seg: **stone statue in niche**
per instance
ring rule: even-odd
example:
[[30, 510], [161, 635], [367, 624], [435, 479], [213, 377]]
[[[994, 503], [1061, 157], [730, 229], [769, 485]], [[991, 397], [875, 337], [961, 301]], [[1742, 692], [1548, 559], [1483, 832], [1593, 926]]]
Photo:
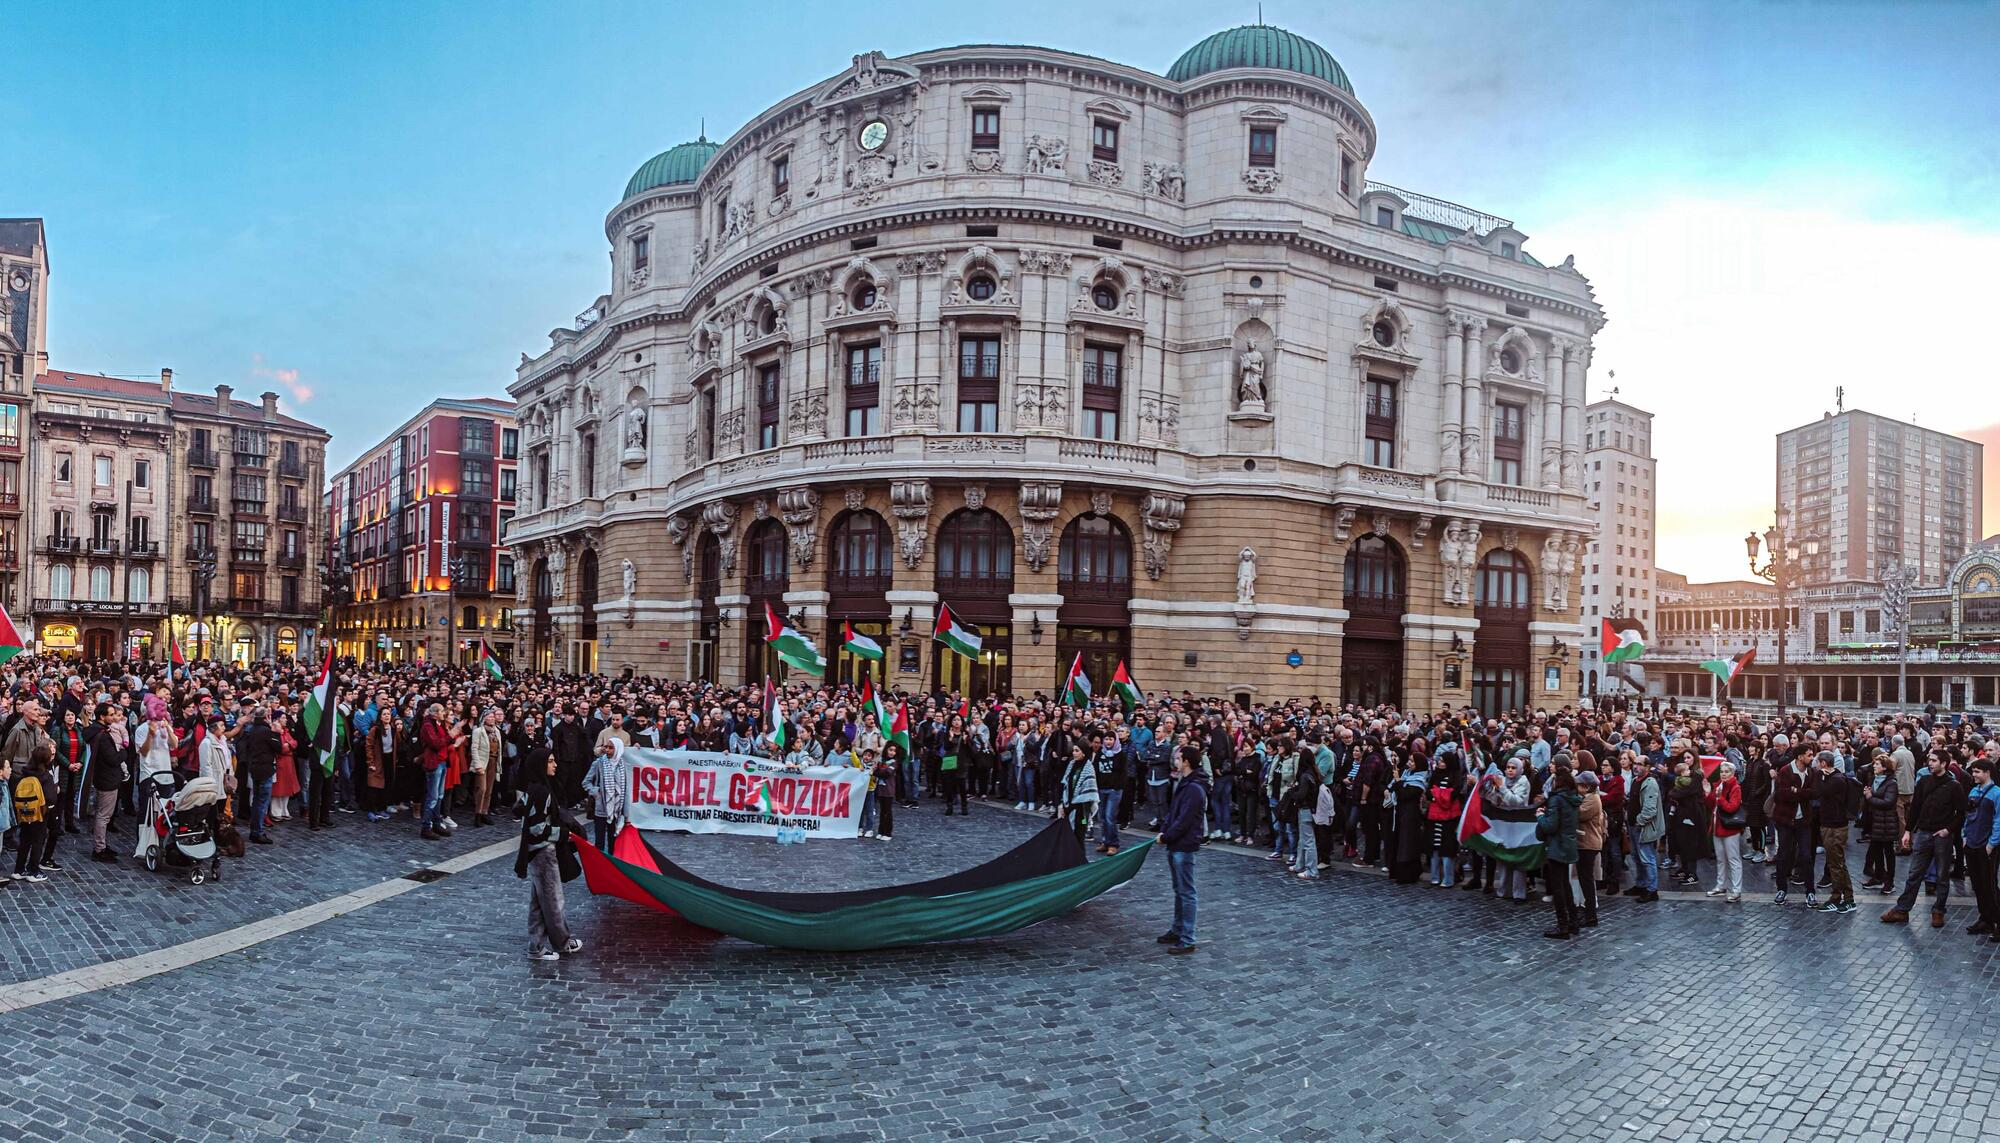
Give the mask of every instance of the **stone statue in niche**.
[[647, 430], [647, 415], [643, 405], [636, 401], [627, 407], [624, 414], [624, 435], [622, 459], [627, 465], [641, 463], [645, 460]]
[[1253, 549], [1247, 546], [1240, 550], [1236, 587], [1238, 606], [1248, 606], [1254, 604], [1257, 567], [1257, 555]]
[[1265, 374], [1265, 357], [1253, 342], [1247, 345], [1238, 358], [1238, 402], [1240, 410], [1252, 412], [1263, 412], [1266, 401]]
[[623, 598], [627, 600], [633, 599], [636, 594], [636, 567], [631, 559], [624, 559], [622, 563], [621, 570]]

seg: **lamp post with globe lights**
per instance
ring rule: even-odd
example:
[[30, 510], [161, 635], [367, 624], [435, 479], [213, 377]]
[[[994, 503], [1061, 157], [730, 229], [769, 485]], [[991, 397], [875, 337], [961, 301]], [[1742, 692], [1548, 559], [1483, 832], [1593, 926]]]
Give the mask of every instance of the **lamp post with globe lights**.
[[1916, 569], [1909, 563], [1898, 559], [1883, 569], [1882, 575], [1884, 619], [1891, 624], [1898, 637], [1898, 684], [1896, 705], [1899, 712], [1907, 708], [1907, 654], [1910, 613], [1909, 596], [1916, 579]]
[[1778, 714], [1782, 717], [1786, 710], [1787, 694], [1786, 659], [1786, 637], [1789, 627], [1789, 615], [1786, 600], [1788, 590], [1798, 585], [1802, 571], [1800, 564], [1801, 557], [1812, 558], [1819, 554], [1820, 542], [1817, 537], [1800, 538], [1786, 534], [1781, 521], [1768, 528], [1760, 540], [1768, 556], [1762, 567], [1758, 565], [1760, 538], [1755, 532], [1747, 534], [1745, 540], [1751, 573], [1774, 584], [1777, 590], [1778, 664]]

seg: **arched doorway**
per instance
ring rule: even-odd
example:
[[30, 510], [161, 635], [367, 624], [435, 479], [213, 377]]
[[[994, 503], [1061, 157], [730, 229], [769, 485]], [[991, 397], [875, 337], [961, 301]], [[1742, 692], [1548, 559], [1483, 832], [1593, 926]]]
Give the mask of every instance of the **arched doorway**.
[[553, 643], [550, 611], [553, 604], [554, 591], [552, 574], [545, 558], [536, 560], [533, 566], [531, 584], [531, 603], [533, 619], [533, 639], [532, 654], [535, 671], [546, 672], [553, 669]]
[[230, 645], [230, 661], [237, 666], [248, 666], [258, 659], [258, 636], [255, 629], [246, 625], [238, 625], [233, 633]]
[[745, 540], [745, 593], [749, 598], [745, 618], [745, 684], [760, 684], [765, 678], [780, 679], [782, 663], [767, 641], [766, 606], [784, 621], [788, 613], [784, 596], [789, 590], [788, 537], [784, 525], [774, 518], [766, 518], [750, 527]]
[[1481, 560], [1477, 569], [1475, 615], [1479, 622], [1473, 654], [1472, 698], [1474, 707], [1489, 718], [1527, 709], [1532, 641], [1529, 629], [1532, 594], [1531, 576], [1526, 559], [1516, 552], [1496, 549]]
[[891, 613], [885, 596], [893, 582], [893, 546], [887, 524], [875, 511], [863, 509], [841, 513], [829, 530], [827, 548], [827, 582], [828, 600], [826, 638], [821, 648], [829, 657], [829, 683], [857, 685], [866, 674], [886, 678], [887, 661], [880, 666], [841, 650], [844, 623], [852, 623], [856, 631], [888, 649]]
[[717, 651], [720, 627], [721, 553], [719, 540], [713, 533], [704, 530], [697, 541], [697, 595], [699, 602], [699, 636], [690, 648], [689, 677], [712, 683], [718, 682]]
[[1058, 553], [1058, 582], [1063, 601], [1057, 617], [1057, 676], [1049, 685], [1059, 695], [1070, 668], [1079, 655], [1094, 695], [1106, 695], [1118, 663], [1127, 657], [1130, 647], [1130, 601], [1132, 594], [1132, 539], [1126, 527], [1114, 517], [1086, 514], [1071, 521], [1060, 538]]
[[1353, 541], [1346, 557], [1343, 576], [1343, 602], [1348, 613], [1343, 640], [1341, 672], [1341, 701], [1369, 707], [1401, 704], [1403, 665], [1403, 619], [1407, 601], [1406, 563], [1398, 546], [1389, 538], [1372, 532]]
[[296, 658], [299, 649], [298, 644], [298, 636], [296, 628], [287, 626], [277, 629], [276, 655], [281, 659], [291, 659]]
[[933, 687], [980, 699], [989, 694], [1011, 691], [1011, 604], [1007, 601], [1013, 590], [1014, 537], [1010, 525], [993, 510], [967, 508], [954, 513], [941, 524], [936, 543], [935, 591], [960, 621], [977, 626], [983, 642], [978, 661], [967, 660], [937, 643], [933, 648]]
[[599, 584], [599, 562], [596, 550], [585, 547], [578, 561], [579, 638], [571, 643], [571, 671], [580, 674], [595, 674], [598, 668], [598, 651], [597, 608]]

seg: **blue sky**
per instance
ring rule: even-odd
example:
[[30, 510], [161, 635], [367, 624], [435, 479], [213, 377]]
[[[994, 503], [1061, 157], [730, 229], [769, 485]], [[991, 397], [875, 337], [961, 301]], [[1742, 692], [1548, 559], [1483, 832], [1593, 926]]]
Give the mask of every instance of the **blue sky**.
[[[292, 409], [331, 427], [341, 462], [432, 395], [500, 394], [517, 362], [606, 287], [602, 219], [638, 163], [701, 129], [718, 139], [782, 96], [833, 73], [863, 49], [900, 53], [960, 42], [1036, 42], [1161, 71], [1207, 31], [1256, 19], [1255, 3], [1113, 3], [917, 4], [14, 4], [4, 17], [14, 78], [0, 87], [0, 214], [45, 216], [52, 246], [51, 353], [56, 367], [142, 376], [171, 365], [178, 385], [280, 388]], [[1732, 574], [1746, 522], [1769, 515], [1773, 433], [1815, 417], [1844, 383], [1850, 404], [1960, 432], [2000, 426], [1989, 283], [1978, 270], [2000, 256], [1999, 7], [1989, 3], [1272, 3], [1264, 19], [1314, 38], [1341, 60], [1381, 128], [1374, 177], [1514, 218], [1547, 262], [1574, 253], [1610, 314], [1590, 380], [1658, 413], [1664, 565], [1699, 576]], [[1739, 455], [1744, 471], [1714, 479], [1717, 455]], [[1987, 532], [2000, 531], [2000, 496], [1988, 495]]]

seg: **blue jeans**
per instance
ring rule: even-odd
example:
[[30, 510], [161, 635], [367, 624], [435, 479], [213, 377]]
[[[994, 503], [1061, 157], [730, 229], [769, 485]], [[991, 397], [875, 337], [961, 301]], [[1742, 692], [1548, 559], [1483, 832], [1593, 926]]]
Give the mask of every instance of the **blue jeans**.
[[907, 757], [901, 761], [900, 768], [901, 772], [898, 788], [904, 801], [913, 803], [918, 800], [921, 775], [921, 763], [914, 757]]
[[1926, 876], [1935, 860], [1939, 871], [1933, 910], [1942, 912], [1946, 907], [1950, 891], [1950, 878], [1944, 875], [1952, 859], [1953, 844], [1951, 837], [1939, 838], [1927, 831], [1913, 831], [1909, 876], [1898, 901], [1898, 907], [1907, 913], [1915, 906], [1919, 893], [1925, 886]]
[[1011, 766], [1012, 795], [1018, 803], [1035, 803], [1037, 799], [1028, 768], [1025, 763], [1017, 762]]
[[1225, 775], [1216, 779], [1214, 783], [1214, 793], [1210, 804], [1209, 825], [1210, 831], [1234, 835], [1231, 798], [1232, 794], [1231, 783]]
[[1274, 836], [1274, 852], [1288, 859], [1294, 855], [1297, 842], [1296, 823], [1274, 817], [1272, 828]]
[[250, 823], [252, 827], [251, 834], [252, 838], [265, 836], [264, 823], [271, 803], [274, 778], [264, 778], [254, 780]]
[[1172, 931], [1184, 944], [1194, 944], [1196, 940], [1196, 922], [1197, 896], [1195, 884], [1195, 863], [1196, 851], [1179, 852], [1170, 850], [1167, 855], [1175, 903], [1175, 913]]
[[1106, 847], [1119, 847], [1121, 840], [1117, 825], [1117, 812], [1123, 792], [1114, 790], [1102, 793], [1099, 806], [1100, 816], [1099, 820], [1101, 841]]
[[877, 816], [877, 792], [871, 789], [865, 795], [859, 821], [859, 829], [864, 831], [876, 829]]
[[1657, 842], [1635, 842], [1634, 853], [1638, 863], [1638, 876], [1636, 884], [1647, 891], [1657, 891], [1658, 873]]
[[440, 765], [425, 772], [425, 795], [421, 828], [425, 830], [436, 830], [441, 826], [443, 817], [442, 808], [446, 770], [445, 765]]

